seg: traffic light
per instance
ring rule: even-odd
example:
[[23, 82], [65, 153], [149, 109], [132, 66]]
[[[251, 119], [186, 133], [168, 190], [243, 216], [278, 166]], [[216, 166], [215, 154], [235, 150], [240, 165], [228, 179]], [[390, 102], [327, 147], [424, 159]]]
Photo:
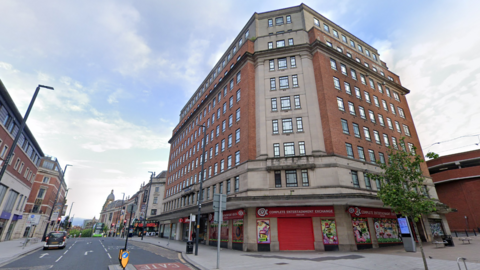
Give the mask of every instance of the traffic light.
[[115, 227], [115, 223], [112, 223], [111, 226], [111, 228], [114, 228]]
[[50, 225], [53, 226], [54, 226], [54, 221], [51, 221]]
[[59, 224], [61, 220], [60, 216], [57, 220], [57, 224]]

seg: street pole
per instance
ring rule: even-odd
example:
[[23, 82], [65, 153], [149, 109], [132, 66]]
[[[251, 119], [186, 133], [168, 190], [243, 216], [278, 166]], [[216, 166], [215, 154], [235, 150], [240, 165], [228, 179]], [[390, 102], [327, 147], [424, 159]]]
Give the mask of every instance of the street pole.
[[[67, 188], [63, 202], [61, 209], [59, 213], [60, 218], [61, 217], [63, 212], [63, 210], [65, 206], [67, 201], [66, 199], [68, 195], [68, 193], [70, 189], [71, 188]], [[60, 228], [60, 225], [59, 226]]]
[[54, 201], [52, 209], [50, 213], [44, 233], [42, 237], [42, 241], [45, 241], [46, 235], [49, 225], [51, 221], [51, 218], [57, 202], [59, 194], [64, 182], [64, 178], [66, 171], [67, 167], [73, 165], [67, 164], [66, 164], [62, 175], [60, 179], [60, 184], [58, 190], [57, 188], [57, 193]]
[[148, 192], [146, 206], [145, 212], [145, 216], [143, 224], [141, 236], [141, 240], [143, 240], [144, 232], [146, 226], [146, 222], [148, 213], [148, 209], [149, 199], [151, 191], [152, 181], [153, 176], [155, 173], [156, 172], [152, 172], [149, 171], [150, 174], [151, 172], [150, 182], [149, 190]]
[[6, 159], [5, 159], [0, 172], [0, 182], [2, 181], [4, 174], [6, 171], [8, 165], [13, 155], [17, 145], [19, 139], [26, 125], [26, 122], [40, 89], [40, 88], [44, 88], [52, 90], [54, 90], [54, 88], [49, 86], [39, 85], [38, 85], [35, 91], [28, 108], [23, 119], [19, 130], [16, 136], [12, 145], [11, 146]]
[[220, 193], [219, 207], [218, 210], [218, 216], [217, 237], [217, 269], [221, 269], [219, 268], [220, 258], [220, 246], [221, 230], [221, 226], [223, 222], [222, 205], [222, 197]]
[[195, 256], [199, 255], [198, 254], [199, 234], [200, 223], [201, 207], [203, 196], [202, 188], [202, 184], [204, 179], [204, 167], [205, 159], [206, 131], [206, 127], [203, 125], [197, 125], [197, 126], [203, 127], [203, 135], [204, 133], [203, 140], [202, 154], [201, 161], [202, 161], [201, 166], [201, 177], [199, 189], [199, 195], [197, 196], [198, 202], [198, 211], [196, 223], [195, 252]]

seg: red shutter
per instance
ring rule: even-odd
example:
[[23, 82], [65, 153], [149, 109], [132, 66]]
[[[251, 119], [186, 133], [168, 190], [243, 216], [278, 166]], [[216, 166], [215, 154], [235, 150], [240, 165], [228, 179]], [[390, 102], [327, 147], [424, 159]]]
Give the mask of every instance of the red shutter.
[[279, 246], [280, 250], [314, 250], [314, 235], [313, 231], [312, 218], [278, 218], [278, 230]]

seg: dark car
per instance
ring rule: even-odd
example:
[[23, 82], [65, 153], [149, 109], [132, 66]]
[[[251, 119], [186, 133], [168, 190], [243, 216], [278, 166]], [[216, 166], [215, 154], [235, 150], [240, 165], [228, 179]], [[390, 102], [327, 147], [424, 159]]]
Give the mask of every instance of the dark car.
[[45, 251], [45, 249], [54, 248], [58, 248], [62, 249], [65, 248], [67, 236], [67, 232], [63, 231], [55, 231], [51, 232], [47, 235], [45, 244], [43, 248]]

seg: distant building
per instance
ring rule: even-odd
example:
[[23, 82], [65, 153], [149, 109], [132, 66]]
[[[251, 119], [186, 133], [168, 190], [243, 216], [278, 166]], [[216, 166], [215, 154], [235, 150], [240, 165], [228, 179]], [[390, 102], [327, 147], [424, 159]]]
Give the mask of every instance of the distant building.
[[[413, 152], [416, 145], [418, 154], [422, 155], [419, 139], [406, 97], [411, 91], [402, 85], [399, 76], [390, 70], [375, 48], [306, 5], [302, 5], [253, 14], [228, 47], [193, 93], [179, 113], [179, 122], [172, 132], [170, 152], [162, 214], [152, 218], [161, 222], [161, 233], [174, 239], [187, 240], [190, 234], [188, 220], [190, 215], [198, 212], [198, 197], [203, 197], [200, 220], [196, 221], [201, 230], [198, 236], [204, 244], [216, 246], [219, 240], [222, 247], [247, 251], [312, 250], [320, 251], [339, 250], [344, 251], [381, 247], [401, 243], [396, 215], [379, 200], [376, 193], [382, 187], [368, 178], [366, 173], [382, 173], [376, 162], [388, 162], [388, 147]], [[438, 211], [419, 220], [421, 239], [431, 242], [438, 234], [438, 224], [442, 225], [445, 234], [450, 234], [444, 215]], [[220, 241], [215, 233], [219, 226], [213, 222], [213, 198], [216, 193], [226, 194], [228, 199]], [[422, 192], [436, 200], [437, 196], [426, 165], [422, 164], [421, 170], [426, 179]], [[404, 136], [405, 144], [399, 143]]]
[[[27, 216], [23, 216], [27, 198], [30, 194], [40, 161], [44, 154], [27, 125], [22, 133], [15, 149], [14, 154], [0, 183], [0, 241], [4, 241], [24, 237], [28, 232], [26, 229]], [[2, 82], [0, 82], [0, 165], [4, 162], [16, 136], [23, 120], [23, 116], [18, 110], [11, 97]]]
[[[33, 184], [32, 190], [29, 196], [25, 209], [25, 216], [30, 215], [41, 215], [39, 224], [35, 226], [28, 226], [26, 232], [32, 237], [42, 237], [45, 230], [45, 226], [48, 226], [48, 232], [54, 229], [57, 224], [57, 219], [62, 217], [61, 210], [66, 193], [67, 187], [63, 177], [63, 170], [56, 158], [46, 156], [40, 161], [40, 165]], [[55, 207], [53, 205], [58, 192], [60, 192]], [[53, 211], [51, 219], [48, 219], [52, 211]]]
[[439, 199], [444, 203], [457, 210], [457, 212], [450, 213], [446, 215], [451, 231], [477, 230], [480, 234], [480, 206], [479, 202], [480, 194], [480, 149], [471, 151], [448, 155], [427, 161], [428, 168], [432, 177]]

